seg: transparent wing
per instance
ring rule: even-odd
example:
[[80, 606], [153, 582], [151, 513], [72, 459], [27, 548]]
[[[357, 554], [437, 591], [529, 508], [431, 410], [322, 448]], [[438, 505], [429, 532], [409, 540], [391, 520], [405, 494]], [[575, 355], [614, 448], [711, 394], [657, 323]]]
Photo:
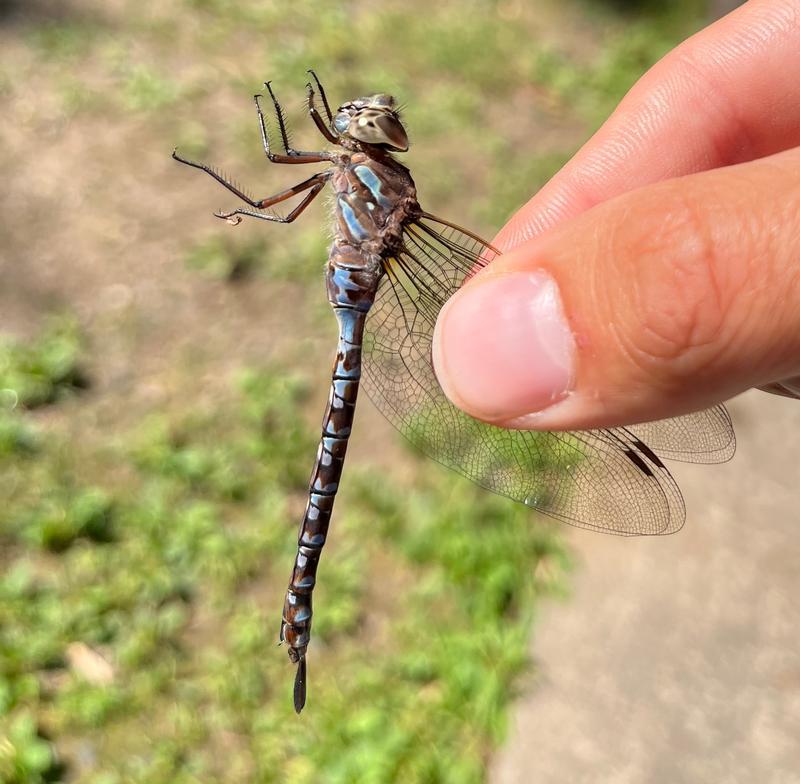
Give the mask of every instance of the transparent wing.
[[[722, 453], [733, 437], [725, 409], [634, 427], [555, 434], [505, 430], [475, 420], [451, 405], [440, 389], [431, 364], [431, 339], [437, 315], [446, 300], [473, 274], [497, 255], [497, 251], [468, 231], [424, 213], [405, 228], [403, 249], [384, 263], [386, 271], [367, 319], [363, 358], [363, 385], [374, 403], [397, 429], [427, 455], [492, 491], [514, 499], [551, 516], [577, 526], [626, 535], [672, 533], [682, 526], [686, 512], [678, 488], [656, 453], [639, 438], [640, 433], [654, 436], [665, 454], [689, 459]], [[693, 426], [705, 427], [705, 432], [692, 437]]]
[[727, 409], [722, 405], [678, 417], [634, 425], [627, 428], [649, 446], [655, 453], [664, 458], [693, 463], [720, 463], [731, 459], [735, 452], [736, 444], [734, 431]]
[[758, 387], [760, 391], [793, 399], [800, 399], [800, 389], [798, 385], [799, 378], [795, 377], [781, 381], [774, 382]]

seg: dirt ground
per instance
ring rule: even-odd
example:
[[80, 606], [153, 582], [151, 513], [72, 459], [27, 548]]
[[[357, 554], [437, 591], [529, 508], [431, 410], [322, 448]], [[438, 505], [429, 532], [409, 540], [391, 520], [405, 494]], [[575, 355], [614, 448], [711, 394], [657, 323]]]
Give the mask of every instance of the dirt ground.
[[493, 765], [492, 784], [606, 783], [695, 784], [702, 782], [785, 784], [800, 782], [800, 653], [797, 643], [800, 620], [800, 551], [797, 468], [800, 451], [790, 435], [800, 429], [800, 403], [751, 391], [730, 405], [739, 443], [735, 459], [723, 466], [672, 466], [687, 500], [687, 523], [681, 532], [665, 539], [626, 540], [577, 531], [570, 537], [579, 561], [570, 602], [550, 606], [537, 623], [532, 654], [538, 665], [538, 677], [519, 700], [509, 741]]

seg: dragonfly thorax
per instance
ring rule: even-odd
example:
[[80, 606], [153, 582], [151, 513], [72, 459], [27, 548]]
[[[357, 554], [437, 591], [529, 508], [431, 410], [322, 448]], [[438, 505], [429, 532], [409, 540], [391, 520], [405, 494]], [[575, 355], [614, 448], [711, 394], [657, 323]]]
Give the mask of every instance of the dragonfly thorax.
[[364, 150], [349, 156], [344, 156], [332, 175], [331, 182], [335, 194], [336, 238], [349, 245], [379, 256], [391, 253], [401, 244], [401, 237], [404, 223], [411, 214], [419, 211], [414, 183], [407, 169], [389, 157], [379, 160], [373, 158]]

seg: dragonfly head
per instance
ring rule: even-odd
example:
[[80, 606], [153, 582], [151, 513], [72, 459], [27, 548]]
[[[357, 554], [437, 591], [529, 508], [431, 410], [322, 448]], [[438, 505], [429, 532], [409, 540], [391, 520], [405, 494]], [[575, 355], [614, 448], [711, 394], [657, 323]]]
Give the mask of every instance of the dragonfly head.
[[382, 146], [392, 151], [401, 152], [408, 150], [409, 145], [408, 136], [399, 116], [399, 111], [395, 100], [392, 96], [384, 94], [376, 94], [348, 102], [339, 108], [333, 120], [333, 127], [342, 136], [351, 138], [362, 143]]

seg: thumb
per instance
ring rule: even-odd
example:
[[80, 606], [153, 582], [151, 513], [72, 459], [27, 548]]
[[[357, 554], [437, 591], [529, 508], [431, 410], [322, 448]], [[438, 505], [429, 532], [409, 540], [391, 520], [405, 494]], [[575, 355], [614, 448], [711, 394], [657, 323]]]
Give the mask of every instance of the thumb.
[[800, 374], [800, 152], [800, 147], [768, 158], [649, 185], [606, 202], [497, 258], [448, 301], [440, 314], [434, 335], [433, 360], [439, 382], [452, 402], [477, 418], [508, 427], [540, 429], [582, 429], [629, 424], [684, 414], [713, 405], [751, 387]]

